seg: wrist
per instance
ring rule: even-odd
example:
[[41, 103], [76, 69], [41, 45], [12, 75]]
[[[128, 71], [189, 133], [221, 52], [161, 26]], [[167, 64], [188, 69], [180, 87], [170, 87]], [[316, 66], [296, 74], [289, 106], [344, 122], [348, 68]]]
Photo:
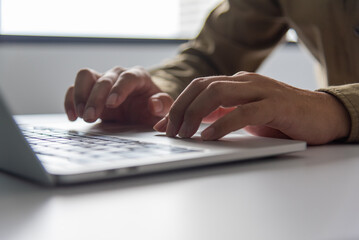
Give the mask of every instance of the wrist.
[[348, 137], [350, 133], [351, 121], [349, 113], [342, 102], [335, 96], [329, 93], [323, 92], [322, 91], [323, 97], [324, 95], [326, 99], [329, 107], [330, 119], [334, 122], [332, 123], [333, 129], [333, 140], [343, 139]]

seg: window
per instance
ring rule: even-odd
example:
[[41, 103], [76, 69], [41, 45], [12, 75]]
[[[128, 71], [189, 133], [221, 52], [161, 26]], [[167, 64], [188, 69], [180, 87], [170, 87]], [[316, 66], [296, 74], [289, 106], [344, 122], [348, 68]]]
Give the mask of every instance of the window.
[[173, 39], [184, 39], [193, 37], [197, 34], [210, 10], [220, 1], [218, 0], [103, 0], [0, 0], [0, 35], [50, 36], [83, 37], [108, 37], [131, 38], [150, 38]]

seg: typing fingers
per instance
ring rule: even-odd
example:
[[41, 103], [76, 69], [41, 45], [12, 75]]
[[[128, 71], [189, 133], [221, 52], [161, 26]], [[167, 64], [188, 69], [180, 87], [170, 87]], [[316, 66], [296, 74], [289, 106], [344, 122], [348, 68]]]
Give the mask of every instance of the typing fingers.
[[74, 97], [73, 96], [75, 110], [77, 115], [78, 116], [82, 118], [83, 116], [86, 104], [92, 90], [93, 86], [97, 80], [100, 76], [100, 74], [91, 69], [83, 69], [78, 72], [78, 73], [76, 77], [75, 83], [73, 91]]
[[151, 96], [148, 101], [148, 108], [150, 112], [153, 116], [163, 117], [167, 114], [173, 103], [173, 99], [172, 98], [169, 94], [160, 92], [162, 93], [158, 93]]
[[[90, 83], [86, 86], [92, 86], [88, 95], [83, 115], [83, 119], [87, 122], [94, 122], [99, 118], [105, 107], [106, 100], [111, 89], [116, 80], [117, 80], [118, 76], [123, 70], [122, 68], [113, 68], [100, 77], [94, 82], [92, 84]], [[87, 91], [84, 95], [88, 93]], [[88, 90], [90, 89], [85, 89]]]
[[[188, 104], [185, 99], [184, 101], [187, 106], [179, 106], [185, 109], [182, 111], [180, 116], [182, 121], [176, 126], [176, 130], [172, 134], [176, 135], [178, 133], [180, 137], [186, 138], [190, 137], [197, 131], [202, 120], [212, 112], [220, 107], [232, 107], [249, 103], [250, 102], [258, 101], [262, 98], [264, 93], [262, 89], [254, 86], [249, 82], [245, 81], [233, 81], [230, 77], [223, 80], [209, 82], [202, 90], [202, 91], [195, 96], [190, 96], [193, 100]], [[169, 119], [175, 118], [179, 115], [170, 115], [177, 112], [170, 111]], [[182, 105], [182, 99], [177, 99], [177, 104]]]
[[[132, 93], [137, 90], [144, 89], [150, 89], [146, 85], [152, 84], [150, 75], [144, 69], [135, 67], [122, 72], [116, 80], [110, 90], [108, 98], [106, 100], [106, 106], [110, 108], [115, 108], [122, 104], [128, 97]], [[152, 94], [160, 91], [157, 88]]]
[[203, 123], [211, 123], [235, 109], [235, 107], [229, 107], [225, 108], [220, 106], [214, 111], [208, 115], [204, 118], [202, 120]]
[[67, 116], [70, 121], [74, 121], [76, 120], [78, 116], [77, 117], [76, 110], [74, 104], [74, 88], [72, 85], [68, 90], [65, 97], [65, 104], [64, 102], [65, 109]]
[[226, 135], [231, 132], [242, 128], [249, 125], [264, 125], [272, 121], [274, 117], [271, 108], [271, 104], [265, 100], [254, 102], [237, 106], [236, 109], [220, 118], [203, 131], [201, 134], [202, 139], [207, 140], [216, 140]]
[[[166, 130], [166, 135], [170, 137], [176, 136], [182, 124], [185, 113], [190, 105], [197, 97], [200, 93], [206, 89], [208, 85], [215, 81], [228, 78], [229, 77], [223, 76], [218, 76], [214, 77], [210, 77], [200, 78], [193, 80], [179, 96], [173, 104], [169, 112]], [[188, 115], [192, 115], [191, 111]]]

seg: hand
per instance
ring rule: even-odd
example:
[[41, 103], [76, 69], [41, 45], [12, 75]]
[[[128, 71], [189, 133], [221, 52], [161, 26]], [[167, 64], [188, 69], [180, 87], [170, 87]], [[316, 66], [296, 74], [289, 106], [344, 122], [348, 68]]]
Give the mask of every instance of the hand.
[[65, 109], [69, 120], [74, 121], [79, 117], [84, 119], [87, 122], [94, 122], [99, 118], [105, 121], [116, 121], [122, 123], [127, 123], [144, 124], [153, 126], [156, 122], [168, 112], [173, 100], [168, 94], [162, 93], [158, 87], [153, 83], [150, 76], [144, 69], [136, 67], [137, 68], [126, 69], [116, 67], [103, 74], [101, 74], [91, 69], [84, 69], [79, 71], [76, 77], [75, 84], [68, 89], [65, 99]]
[[[349, 133], [350, 123], [349, 115], [343, 105], [334, 97], [326, 93], [298, 89], [264, 76], [254, 73], [240, 72], [232, 76], [222, 76], [208, 77], [196, 79], [185, 89], [172, 106], [168, 115], [155, 125], [156, 130], [165, 132], [170, 137], [179, 136], [185, 138], [191, 137], [198, 129], [202, 119], [211, 114], [214, 122], [202, 132], [201, 137], [205, 140], [216, 140], [233, 131], [243, 128], [255, 135], [268, 137], [289, 138], [306, 141], [310, 144], [323, 144], [341, 138], [347, 137]], [[217, 115], [214, 120], [213, 115]]]

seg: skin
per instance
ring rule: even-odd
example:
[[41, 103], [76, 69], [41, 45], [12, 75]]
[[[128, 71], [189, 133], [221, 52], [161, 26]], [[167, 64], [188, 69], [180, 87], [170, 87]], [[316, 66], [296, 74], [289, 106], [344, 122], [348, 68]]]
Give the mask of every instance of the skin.
[[75, 80], [75, 84], [68, 89], [65, 99], [65, 110], [70, 121], [74, 121], [79, 117], [88, 123], [93, 122], [100, 118], [104, 121], [115, 121], [122, 124], [141, 124], [153, 126], [157, 122], [168, 112], [174, 100], [167, 93], [162, 93], [158, 87], [153, 83], [148, 73], [143, 69], [138, 67], [127, 69], [116, 67], [103, 74], [101, 74], [91, 69], [83, 69], [78, 72]]
[[178, 135], [183, 138], [191, 138], [204, 120], [212, 124], [201, 133], [202, 140], [216, 140], [233, 131], [243, 128], [254, 135], [281, 138], [288, 138], [307, 141], [308, 144], [314, 145], [323, 144], [339, 139], [348, 137], [350, 129], [350, 117], [343, 105], [334, 97], [327, 93], [310, 91], [296, 88], [267, 77], [254, 73], [240, 72], [232, 76], [216, 76], [194, 79], [175, 101], [167, 93], [161, 93], [160, 89], [153, 83], [149, 74], [142, 68], [123, 69], [118, 67], [110, 70], [103, 75], [89, 69], [80, 70], [75, 81], [75, 85], [70, 87], [65, 97], [65, 108], [69, 119], [73, 121], [80, 117], [87, 122], [92, 122], [98, 119], [116, 121], [122, 123], [136, 123], [152, 125], [156, 131], [165, 132], [167, 136], [174, 137]]

